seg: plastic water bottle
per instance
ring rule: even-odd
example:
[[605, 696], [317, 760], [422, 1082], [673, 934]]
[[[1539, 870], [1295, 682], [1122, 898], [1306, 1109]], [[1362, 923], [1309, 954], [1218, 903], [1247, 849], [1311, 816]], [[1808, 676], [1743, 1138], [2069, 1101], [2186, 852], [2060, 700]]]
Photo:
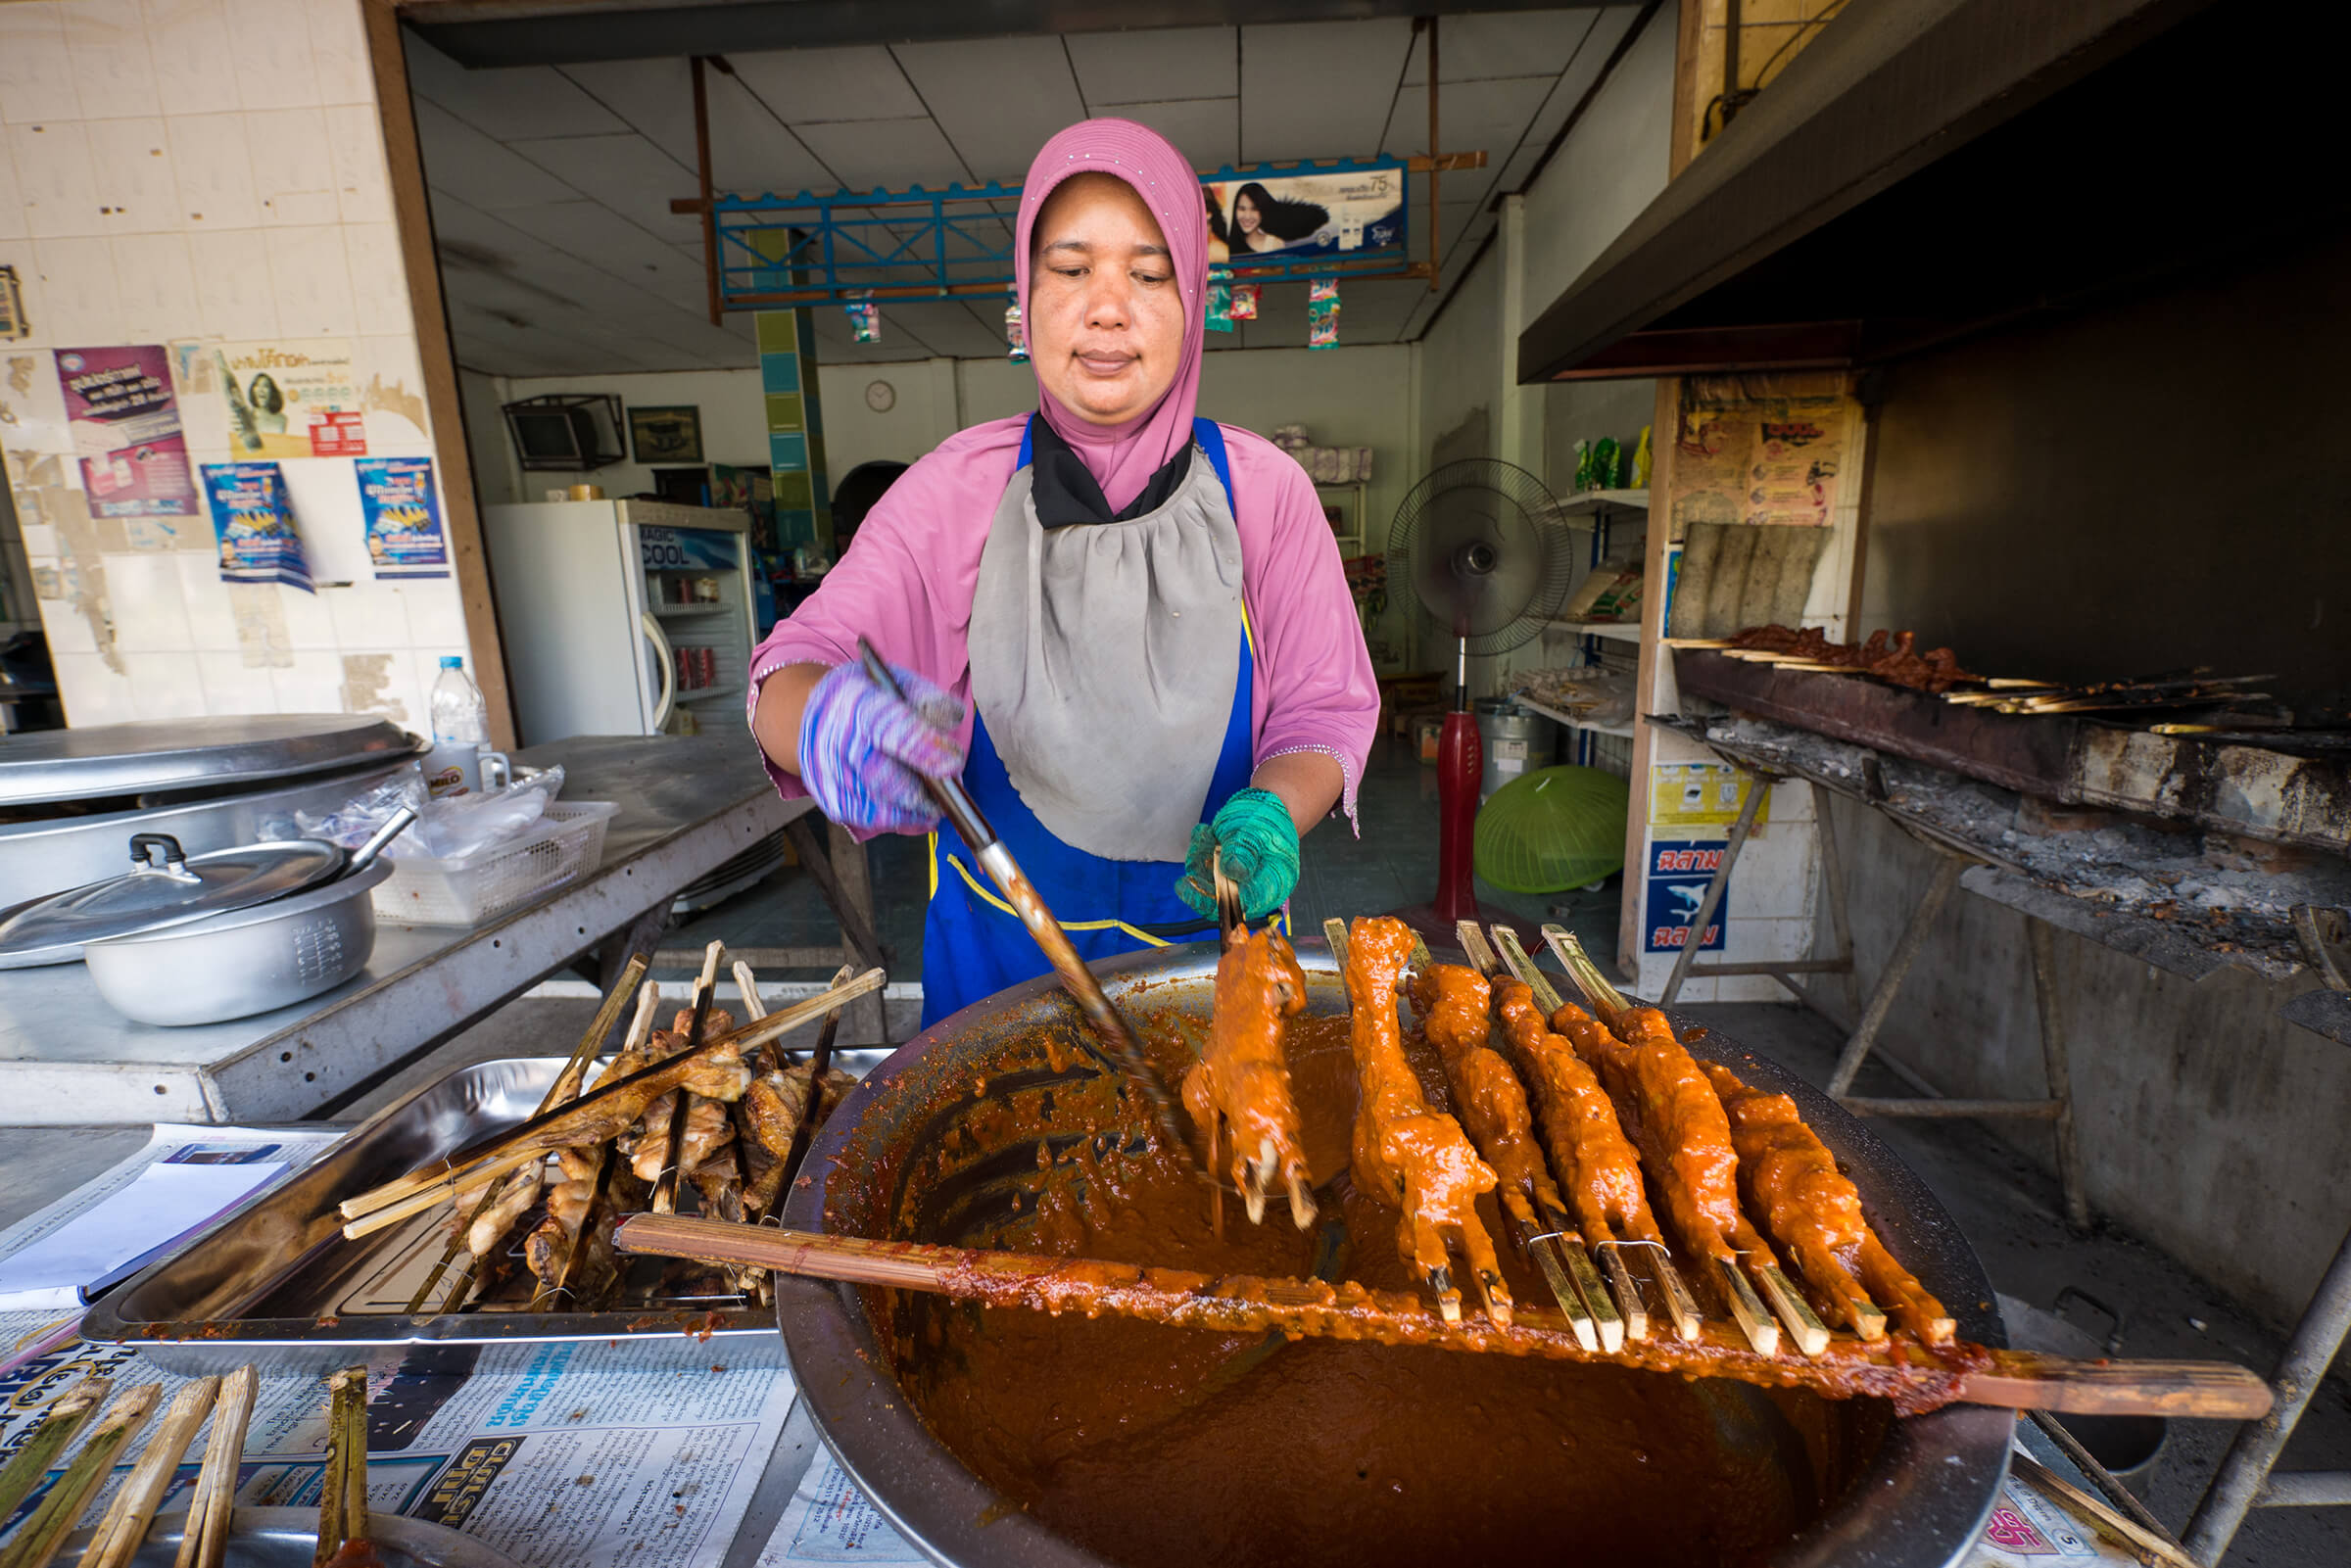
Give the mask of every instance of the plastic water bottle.
[[449, 654], [440, 658], [441, 673], [431, 693], [430, 706], [434, 746], [423, 761], [428, 795], [437, 798], [473, 793], [481, 788], [480, 756], [490, 741], [486, 699], [464, 670], [462, 657]]

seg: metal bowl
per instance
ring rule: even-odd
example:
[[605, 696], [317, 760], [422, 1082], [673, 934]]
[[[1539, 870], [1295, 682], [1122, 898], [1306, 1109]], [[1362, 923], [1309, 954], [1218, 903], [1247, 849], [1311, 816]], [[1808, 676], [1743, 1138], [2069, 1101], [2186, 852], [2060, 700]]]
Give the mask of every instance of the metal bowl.
[[[895, 1528], [936, 1562], [962, 1568], [1110, 1568], [1104, 1560], [1050, 1531], [976, 1477], [921, 1421], [890, 1371], [891, 1356], [857, 1287], [778, 1278], [777, 1317], [796, 1381], [828, 1448]], [[789, 1227], [893, 1237], [919, 1157], [938, 1145], [955, 1098], [970, 1106], [975, 1075], [1000, 1067], [1000, 1049], [1041, 1025], [1075, 1029], [1075, 1009], [1048, 977], [1011, 988], [939, 1022], [871, 1071], [820, 1133], [783, 1217]], [[1994, 1502], [2006, 1466], [2013, 1415], [2002, 1409], [1958, 1405], [1893, 1423], [1860, 1476], [1810, 1524], [1766, 1559], [1781, 1568], [1862, 1563], [1874, 1568], [1946, 1568], [1963, 1560]], [[1752, 1083], [1794, 1095], [1804, 1117], [1850, 1174], [1887, 1245], [1955, 1312], [1963, 1337], [1995, 1347], [2005, 1343], [1991, 1285], [1967, 1241], [1931, 1192], [1870, 1131], [1809, 1085], [1718, 1033], [1692, 1040], [1694, 1054], [1731, 1064]], [[1207, 1017], [1217, 955], [1213, 945], [1201, 944], [1110, 960], [1095, 967], [1114, 1002]], [[1344, 987], [1322, 943], [1300, 943], [1315, 1014], [1344, 1011]]]

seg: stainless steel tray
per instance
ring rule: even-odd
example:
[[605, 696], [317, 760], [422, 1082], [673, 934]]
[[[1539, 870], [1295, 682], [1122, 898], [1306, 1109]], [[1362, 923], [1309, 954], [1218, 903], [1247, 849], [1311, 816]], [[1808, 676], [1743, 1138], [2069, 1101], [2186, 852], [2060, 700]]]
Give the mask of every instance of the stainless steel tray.
[[[446, 1244], [446, 1206], [355, 1243], [342, 1238], [337, 1204], [530, 1116], [561, 1067], [563, 1058], [500, 1059], [456, 1069], [357, 1127], [324, 1157], [277, 1187], [259, 1194], [181, 1249], [92, 1305], [80, 1330], [84, 1341], [132, 1345], [165, 1369], [195, 1377], [255, 1361], [270, 1373], [323, 1373], [356, 1360], [394, 1363], [411, 1347], [614, 1339], [630, 1335], [730, 1337], [729, 1360], [769, 1354], [783, 1364], [772, 1311], [744, 1307], [740, 1298], [637, 1298], [615, 1310], [537, 1313], [498, 1307], [411, 1316], [404, 1307]], [[872, 1050], [837, 1053], [836, 1063], [859, 1075], [887, 1054]]]
[[[388, 1568], [521, 1568], [513, 1559], [456, 1530], [432, 1522], [392, 1514], [372, 1513], [368, 1535]], [[311, 1568], [317, 1539], [317, 1508], [239, 1507], [234, 1509], [224, 1553], [226, 1568]], [[158, 1517], [130, 1560], [131, 1568], [167, 1568], [175, 1562], [187, 1516], [183, 1513]], [[59, 1557], [83, 1551], [97, 1533], [93, 1527], [69, 1536]]]

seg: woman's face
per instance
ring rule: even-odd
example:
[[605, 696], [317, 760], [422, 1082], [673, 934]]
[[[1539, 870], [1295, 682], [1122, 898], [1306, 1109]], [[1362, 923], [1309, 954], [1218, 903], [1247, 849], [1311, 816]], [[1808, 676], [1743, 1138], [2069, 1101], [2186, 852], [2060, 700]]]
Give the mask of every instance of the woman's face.
[[1116, 176], [1083, 173], [1062, 182], [1047, 200], [1032, 232], [1034, 251], [1027, 317], [1032, 357], [1042, 387], [1060, 405], [1090, 424], [1113, 425], [1136, 418], [1157, 404], [1176, 378], [1184, 341], [1185, 311], [1165, 238], [1139, 195]]
[[1261, 226], [1261, 216], [1255, 201], [1245, 194], [1236, 197], [1234, 212], [1235, 226], [1242, 234], [1254, 234]]

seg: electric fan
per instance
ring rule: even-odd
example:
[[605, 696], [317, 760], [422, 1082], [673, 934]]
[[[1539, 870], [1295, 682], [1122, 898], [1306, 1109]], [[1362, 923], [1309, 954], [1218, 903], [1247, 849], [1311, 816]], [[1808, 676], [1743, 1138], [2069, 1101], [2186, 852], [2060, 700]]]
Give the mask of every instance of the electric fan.
[[1444, 721], [1437, 761], [1440, 826], [1437, 890], [1434, 902], [1398, 912], [1408, 924], [1447, 945], [1454, 943], [1456, 921], [1494, 919], [1476, 903], [1472, 881], [1474, 826], [1483, 762], [1481, 737], [1470, 708], [1466, 660], [1508, 652], [1534, 638], [1560, 609], [1574, 576], [1570, 530], [1558, 520], [1557, 503], [1539, 478], [1498, 458], [1450, 461], [1432, 471], [1408, 494], [1394, 520], [1387, 551], [1391, 579], [1408, 584], [1442, 635], [1456, 642], [1457, 684], [1454, 707]]

